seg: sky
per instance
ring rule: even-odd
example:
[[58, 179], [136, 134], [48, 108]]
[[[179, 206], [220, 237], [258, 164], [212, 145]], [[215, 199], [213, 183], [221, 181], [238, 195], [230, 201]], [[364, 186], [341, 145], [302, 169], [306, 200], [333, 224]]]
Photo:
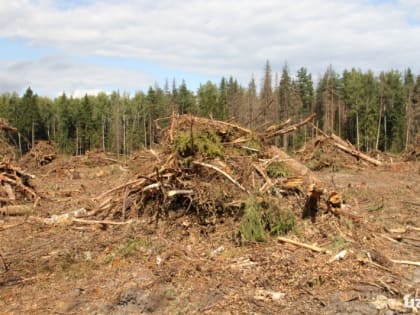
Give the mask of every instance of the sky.
[[254, 75], [259, 82], [268, 59], [274, 72], [280, 73], [286, 62], [292, 74], [304, 65], [317, 79], [330, 64], [338, 72], [353, 67], [378, 72], [384, 70], [411, 68], [416, 74], [420, 74], [420, 0], [243, 0], [239, 1], [207, 0], [174, 1], [168, 0], [0, 0], [0, 93], [5, 91], [22, 93], [29, 85], [37, 94], [55, 97], [64, 92], [77, 97], [112, 90], [130, 93], [156, 85], [163, 87], [167, 79], [171, 85], [174, 78], [178, 84], [184, 80], [192, 91], [209, 80], [218, 84], [222, 76], [234, 76], [245, 87]]

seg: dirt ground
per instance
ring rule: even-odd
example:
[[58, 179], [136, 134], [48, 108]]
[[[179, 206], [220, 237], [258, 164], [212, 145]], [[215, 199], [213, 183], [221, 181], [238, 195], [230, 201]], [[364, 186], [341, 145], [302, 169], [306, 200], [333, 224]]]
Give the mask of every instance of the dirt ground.
[[[319, 253], [280, 242], [276, 238], [260, 243], [247, 242], [237, 238], [238, 217], [219, 217], [203, 226], [186, 217], [161, 220], [158, 225], [150, 223], [150, 217], [141, 217], [127, 225], [79, 225], [53, 226], [37, 223], [22, 217], [0, 216], [0, 314], [395, 314], [416, 312], [402, 304], [404, 295], [420, 296], [420, 267], [394, 263], [388, 259], [420, 261], [420, 162], [389, 163], [379, 168], [331, 171], [326, 169], [316, 173], [328, 186], [342, 193], [344, 199], [360, 217], [335, 216], [326, 212], [319, 212], [316, 222], [300, 219], [300, 213], [295, 213], [299, 228], [287, 237], [328, 249], [331, 253]], [[42, 200], [31, 216], [48, 217], [88, 206], [92, 198], [107, 190], [127, 181], [142, 168], [142, 161], [133, 159], [116, 163], [109, 159], [92, 159], [88, 157], [59, 157], [48, 165], [30, 170], [37, 177], [32, 181]], [[333, 256], [343, 250], [347, 251], [343, 259], [334, 261]]]

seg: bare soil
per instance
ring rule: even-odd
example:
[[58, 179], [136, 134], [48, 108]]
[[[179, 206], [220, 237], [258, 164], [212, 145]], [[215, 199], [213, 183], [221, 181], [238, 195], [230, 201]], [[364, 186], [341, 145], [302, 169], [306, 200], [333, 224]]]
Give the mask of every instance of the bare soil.
[[[319, 212], [315, 222], [300, 219], [300, 213], [295, 213], [298, 224], [297, 231], [286, 236], [310, 244], [316, 244], [330, 250], [330, 254], [319, 253], [279, 242], [275, 237], [262, 243], [248, 242], [238, 238], [237, 231], [240, 217], [220, 216], [205, 224], [200, 224], [187, 216], [151, 223], [150, 217], [141, 216], [128, 225], [84, 225], [48, 226], [20, 217], [0, 216], [0, 314], [396, 314], [413, 311], [402, 306], [403, 295], [419, 296], [420, 280], [420, 267], [392, 263], [389, 259], [420, 261], [420, 232], [409, 227], [420, 228], [420, 162], [399, 162], [376, 168], [332, 171], [326, 168], [316, 174], [330, 188], [340, 192], [351, 209], [362, 217], [356, 220], [345, 216], [335, 216], [329, 212]], [[39, 205], [30, 215], [45, 217], [87, 207], [93, 198], [106, 190], [128, 181], [144, 167], [141, 156], [117, 163], [105, 157], [92, 154], [84, 157], [58, 157], [48, 165], [30, 170], [36, 177], [32, 182], [42, 199]], [[341, 250], [348, 250], [343, 260], [330, 260]], [[391, 233], [396, 228], [405, 228], [399, 233]]]

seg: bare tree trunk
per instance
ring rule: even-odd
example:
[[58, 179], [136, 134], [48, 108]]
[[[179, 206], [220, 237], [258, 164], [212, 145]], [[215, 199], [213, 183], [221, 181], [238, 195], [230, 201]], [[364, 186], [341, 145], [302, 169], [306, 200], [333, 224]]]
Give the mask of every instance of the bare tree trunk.
[[35, 122], [33, 119], [32, 123], [31, 132], [32, 139], [31, 140], [32, 144], [32, 148], [34, 148], [35, 144]]
[[357, 150], [360, 150], [360, 141], [359, 126], [358, 111], [356, 113], [356, 124], [357, 140]]
[[382, 102], [382, 96], [381, 94], [380, 103], [380, 111], [378, 120], [377, 135], [376, 139], [375, 150], [378, 150], [379, 148], [380, 131], [380, 127], [382, 115], [382, 109], [383, 111]]
[[410, 130], [411, 120], [409, 116], [407, 122], [406, 134], [405, 149], [406, 150], [408, 149], [409, 143], [409, 136]]
[[384, 151], [388, 150], [387, 149], [387, 118], [385, 113], [384, 115]]
[[22, 149], [21, 136], [20, 132], [18, 132], [18, 142], [20, 154], [21, 157], [23, 154]]
[[76, 156], [78, 155], [78, 151], [79, 147], [78, 148], [79, 142], [79, 131], [78, 124], [76, 124], [76, 146], [75, 148]]
[[152, 117], [150, 112], [149, 114], [149, 138], [150, 136], [149, 141], [149, 146], [152, 147], [153, 139], [153, 134]]
[[126, 118], [124, 113], [123, 116], [123, 154], [126, 155], [127, 153], [126, 136]]
[[144, 135], [144, 147], [147, 148], [147, 130], [146, 123], [146, 119], [147, 118], [143, 117], [143, 121]]
[[405, 149], [406, 150], [408, 149], [409, 143], [410, 132], [411, 118], [411, 106], [410, 101], [411, 97], [411, 93], [409, 93], [408, 100], [406, 106], [406, 115], [407, 119], [406, 130]]
[[105, 145], [105, 121], [106, 119], [103, 115], [102, 117], [102, 149], [105, 153], [106, 150]]

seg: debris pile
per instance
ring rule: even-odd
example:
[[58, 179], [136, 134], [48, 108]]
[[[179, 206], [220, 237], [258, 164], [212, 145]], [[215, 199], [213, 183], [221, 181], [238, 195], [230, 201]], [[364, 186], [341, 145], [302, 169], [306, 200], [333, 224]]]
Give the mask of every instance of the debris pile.
[[420, 134], [417, 134], [415, 144], [410, 147], [412, 148], [410, 148], [403, 153], [402, 156], [404, 161], [419, 161], [420, 159]]
[[5, 214], [14, 215], [22, 209], [18, 204], [27, 204], [29, 200], [34, 203], [35, 207], [39, 201], [39, 197], [30, 183], [30, 179], [35, 177], [32, 175], [27, 173], [15, 166], [6, 162], [0, 162], [0, 214]]
[[143, 163], [145, 172], [138, 175], [128, 182], [103, 193], [94, 199], [97, 207], [89, 213], [101, 219], [118, 219], [122, 221], [144, 214], [150, 215], [156, 223], [161, 218], [178, 218], [188, 215], [194, 216], [202, 224], [206, 224], [215, 218], [226, 215], [243, 214], [246, 203], [252, 198], [265, 208], [286, 208], [301, 212], [304, 207], [311, 211], [315, 209], [323, 192], [322, 183], [303, 165], [278, 148], [268, 144], [270, 138], [296, 130], [297, 126], [301, 126], [313, 119], [314, 115], [295, 125], [271, 126], [263, 132], [259, 133], [232, 123], [186, 115], [173, 115], [170, 126], [162, 134], [162, 146], [149, 155], [149, 160]]
[[9, 140], [8, 142], [6, 135], [6, 132], [10, 132], [14, 133], [18, 130], [12, 126], [5, 120], [1, 118], [0, 119], [0, 159], [2, 160], [9, 161], [14, 160], [16, 159], [15, 148], [9, 144]]
[[46, 165], [50, 163], [57, 157], [57, 153], [55, 145], [50, 141], [38, 141], [34, 147], [27, 153], [21, 158], [21, 162], [27, 167], [28, 166], [34, 167], [34, 168]]
[[346, 168], [355, 169], [364, 167], [368, 165], [373, 165], [378, 166], [382, 164], [380, 161], [359, 151], [348, 141], [342, 139], [334, 134], [330, 135], [323, 134], [314, 138], [305, 144], [305, 145], [299, 152], [299, 159], [303, 162], [312, 170], [319, 170], [325, 168], [331, 168], [335, 169]]

